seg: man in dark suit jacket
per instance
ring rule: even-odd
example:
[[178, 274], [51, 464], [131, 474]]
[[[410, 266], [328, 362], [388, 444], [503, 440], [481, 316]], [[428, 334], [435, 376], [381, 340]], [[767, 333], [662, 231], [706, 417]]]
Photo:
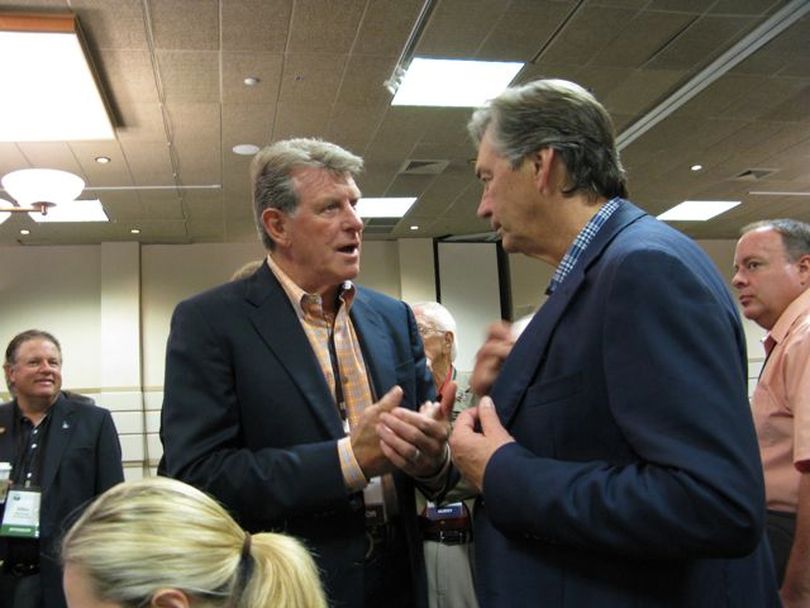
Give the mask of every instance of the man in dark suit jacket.
[[507, 249], [539, 258], [557, 267], [545, 303], [514, 345], [489, 392], [477, 409], [459, 416], [451, 440], [454, 463], [483, 492], [476, 513], [477, 592], [482, 606], [615, 607], [778, 607], [772, 567], [762, 534], [764, 515], [762, 472], [747, 398], [745, 342], [734, 303], [710, 260], [691, 240], [654, 219], [625, 200], [625, 182], [607, 112], [585, 89], [564, 80], [541, 80], [508, 90], [473, 116], [469, 129], [478, 143], [477, 173], [485, 187], [478, 214], [490, 219]]
[[[0, 608], [58, 608], [66, 605], [62, 589], [62, 576], [59, 558], [59, 540], [65, 528], [93, 498], [123, 480], [120, 446], [117, 433], [109, 411], [88, 403], [86, 399], [61, 392], [61, 349], [57, 339], [45, 331], [29, 330], [14, 337], [6, 350], [5, 371], [15, 399], [0, 406], [0, 462], [12, 463], [12, 490], [37, 490], [40, 494], [39, 539], [0, 536], [0, 559], [3, 563], [0, 575]], [[0, 510], [5, 515], [4, 504]]]
[[168, 342], [161, 434], [166, 472], [215, 496], [249, 531], [282, 530], [303, 539], [313, 550], [333, 606], [422, 606], [426, 603], [423, 564], [414, 508], [413, 478], [430, 491], [443, 491], [449, 460], [446, 448], [453, 394], [440, 407], [428, 402], [435, 397], [413, 315], [406, 304], [350, 283], [358, 273], [362, 222], [355, 208], [360, 193], [353, 179], [363, 164], [359, 158], [334, 145], [316, 140], [290, 140], [265, 148], [253, 161], [255, 215], [269, 258], [252, 276], [225, 284], [177, 305]]

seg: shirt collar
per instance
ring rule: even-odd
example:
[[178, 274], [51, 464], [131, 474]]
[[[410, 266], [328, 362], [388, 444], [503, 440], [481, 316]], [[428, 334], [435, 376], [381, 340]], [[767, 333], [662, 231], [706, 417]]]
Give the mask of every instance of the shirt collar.
[[777, 343], [781, 342], [786, 336], [793, 325], [800, 317], [807, 313], [810, 308], [810, 289], [807, 289], [790, 304], [782, 313], [775, 324], [765, 337], [769, 336]]
[[[307, 292], [301, 288], [283, 271], [269, 253], [267, 259], [270, 269], [279, 281], [298, 315], [302, 319], [313, 314], [319, 317], [324, 317], [321, 295]], [[349, 312], [356, 294], [356, 289], [352, 281], [347, 280], [343, 282], [339, 291], [338, 299]]]
[[570, 273], [579, 259], [598, 233], [601, 228], [620, 205], [621, 201], [620, 197], [615, 197], [603, 205], [582, 229], [569, 247], [555, 271], [546, 290], [546, 295], [551, 295]]

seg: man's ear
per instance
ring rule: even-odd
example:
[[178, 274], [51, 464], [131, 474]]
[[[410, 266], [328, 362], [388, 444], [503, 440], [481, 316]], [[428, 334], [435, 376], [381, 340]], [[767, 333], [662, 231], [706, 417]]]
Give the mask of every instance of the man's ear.
[[261, 217], [262, 225], [265, 231], [275, 244], [283, 246], [287, 245], [290, 240], [287, 228], [287, 223], [288, 215], [284, 212], [276, 208], [268, 207], [262, 212]]
[[443, 334], [443, 342], [444, 350], [449, 354], [452, 350], [452, 345], [454, 340], [454, 336], [453, 332], [449, 331], [445, 331]]
[[547, 147], [536, 151], [531, 157], [531, 161], [533, 165], [534, 177], [535, 186], [541, 191], [548, 189], [550, 187], [552, 178], [552, 164], [556, 157], [554, 149]]
[[153, 595], [150, 602], [150, 608], [189, 608], [191, 604], [188, 597], [184, 592], [177, 589], [167, 588], [156, 591]]
[[806, 288], [810, 287], [810, 254], [805, 254], [800, 257], [796, 263], [800, 281], [802, 286]]

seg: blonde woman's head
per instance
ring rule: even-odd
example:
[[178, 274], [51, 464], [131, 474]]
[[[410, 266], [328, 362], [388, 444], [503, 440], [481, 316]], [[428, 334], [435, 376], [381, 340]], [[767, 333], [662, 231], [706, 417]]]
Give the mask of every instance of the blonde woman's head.
[[205, 494], [179, 481], [157, 477], [117, 485], [97, 498], [68, 532], [63, 540], [62, 555], [65, 566], [65, 588], [70, 608], [130, 608], [150, 606], [209, 608], [323, 608], [326, 603], [314, 561], [304, 547], [294, 539], [280, 534], [266, 533], [251, 536], [244, 532], [221, 506]]

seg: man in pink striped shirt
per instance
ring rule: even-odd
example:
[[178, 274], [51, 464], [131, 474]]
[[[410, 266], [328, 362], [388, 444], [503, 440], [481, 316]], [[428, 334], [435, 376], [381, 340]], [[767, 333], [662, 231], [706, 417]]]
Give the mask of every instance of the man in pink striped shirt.
[[753, 412], [764, 470], [768, 513], [767, 530], [781, 590], [783, 604], [787, 607], [810, 606], [810, 289], [810, 225], [790, 219], [761, 221], [744, 227], [736, 248], [733, 284], [738, 292], [743, 314], [768, 331], [764, 341], [766, 359], [752, 398]]

